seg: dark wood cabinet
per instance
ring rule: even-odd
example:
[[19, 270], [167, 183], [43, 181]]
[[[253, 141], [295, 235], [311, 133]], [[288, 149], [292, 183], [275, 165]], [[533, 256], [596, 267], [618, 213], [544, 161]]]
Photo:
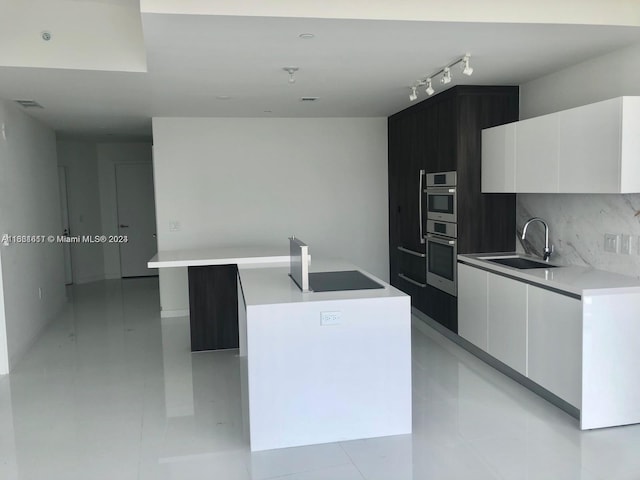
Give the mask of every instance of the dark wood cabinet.
[[188, 267], [189, 301], [190, 313], [191, 351], [198, 351], [239, 348], [238, 313], [237, 265], [200, 266]]
[[426, 213], [420, 219], [419, 186], [420, 171], [430, 172], [457, 171], [457, 191], [458, 253], [474, 253], [496, 251], [507, 251], [515, 249], [515, 194], [481, 194], [481, 129], [518, 120], [518, 87], [470, 86], [456, 86], [389, 117], [388, 128], [390, 274], [393, 285], [411, 295], [412, 305], [457, 333], [457, 303], [456, 298], [426, 284], [426, 259], [417, 255], [425, 255], [425, 244], [420, 241], [420, 221], [424, 225]]

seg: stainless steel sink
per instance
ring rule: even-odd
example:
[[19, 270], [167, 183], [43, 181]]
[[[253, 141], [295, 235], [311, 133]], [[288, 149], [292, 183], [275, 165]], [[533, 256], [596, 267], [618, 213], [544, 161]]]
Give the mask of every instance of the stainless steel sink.
[[536, 261], [525, 258], [519, 257], [508, 257], [504, 258], [487, 258], [488, 261], [515, 268], [520, 269], [552, 268], [554, 268], [557, 266], [542, 262]]

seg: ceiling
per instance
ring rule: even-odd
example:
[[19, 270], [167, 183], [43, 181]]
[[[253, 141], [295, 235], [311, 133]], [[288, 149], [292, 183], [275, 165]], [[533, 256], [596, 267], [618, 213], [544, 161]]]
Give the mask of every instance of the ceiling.
[[[7, 99], [33, 99], [43, 105], [44, 109], [29, 109], [28, 113], [44, 121], [60, 133], [71, 135], [94, 134], [138, 135], [151, 133], [150, 118], [156, 116], [332, 117], [387, 116], [409, 106], [409, 85], [469, 51], [474, 75], [466, 78], [454, 67], [452, 84], [518, 85], [593, 57], [640, 42], [640, 27], [535, 24], [479, 23], [226, 16], [145, 14], [142, 18], [147, 71], [110, 71], [94, 69], [0, 66], [0, 97]], [[287, 82], [288, 74], [281, 69], [290, 65], [299, 67], [294, 85]], [[316, 102], [300, 102], [302, 96], [320, 97]], [[300, 33], [314, 33], [311, 39], [299, 39]], [[422, 90], [418, 99], [427, 98]], [[436, 92], [444, 88], [437, 82]]]

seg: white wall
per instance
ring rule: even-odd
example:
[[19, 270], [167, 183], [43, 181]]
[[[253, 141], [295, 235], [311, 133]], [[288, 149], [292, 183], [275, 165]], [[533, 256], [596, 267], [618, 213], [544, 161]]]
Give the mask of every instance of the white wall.
[[[623, 255], [604, 252], [604, 233], [633, 235], [637, 240], [640, 235], [640, 217], [634, 216], [640, 209], [640, 194], [621, 195], [543, 194], [518, 194], [517, 199], [517, 223], [519, 230], [527, 219], [533, 216], [540, 216], [548, 222], [550, 229], [550, 241], [555, 245], [556, 251], [552, 258], [562, 263], [584, 265], [640, 278], [640, 255]], [[553, 73], [520, 86], [520, 117], [524, 119], [624, 95], [640, 95], [640, 44], [606, 54]], [[531, 241], [539, 253], [544, 242], [541, 228], [531, 229]]]
[[[77, 142], [59, 141], [57, 144], [58, 164], [67, 167], [67, 192], [70, 228], [71, 235], [101, 235], [102, 229], [96, 143], [88, 142]], [[103, 246], [98, 243], [72, 243], [71, 248], [73, 283], [84, 283], [104, 279], [104, 269]]]
[[4, 291], [2, 269], [2, 254], [0, 251], [0, 376], [9, 372], [9, 363], [7, 339], [4, 295]]
[[[130, 142], [119, 141], [113, 142], [105, 142], [89, 139], [78, 139], [58, 140], [58, 164], [67, 168], [68, 203], [71, 235], [118, 235], [117, 204], [115, 166], [122, 163], [151, 163], [151, 143], [142, 141]], [[77, 284], [107, 279], [121, 278], [119, 244], [111, 243], [74, 243], [70, 245], [72, 258], [73, 282]]]
[[600, 56], [566, 68], [521, 85], [520, 90], [520, 118], [524, 119], [541, 115], [624, 95], [640, 95], [640, 44], [618, 50], [606, 55]]
[[[388, 279], [387, 118], [284, 118], [266, 119], [244, 118], [153, 118], [154, 167], [159, 250], [234, 245], [287, 245], [287, 237], [294, 234], [309, 244], [312, 257], [342, 257], [384, 279]], [[161, 304], [164, 315], [188, 309], [186, 269], [160, 270]], [[181, 231], [169, 232], [169, 222], [179, 222]]]
[[[0, 134], [0, 233], [38, 235], [56, 234], [60, 229], [60, 217], [55, 135], [52, 130], [20, 111], [8, 102], [0, 101], [0, 124], [5, 125], [6, 139]], [[63, 258], [61, 245], [53, 243], [38, 244], [15, 244], [0, 247], [2, 284], [4, 300], [4, 315], [8, 348], [8, 364], [11, 369], [34, 341], [45, 326], [60, 310], [65, 300]], [[42, 292], [42, 298], [37, 294], [40, 288]], [[6, 366], [6, 361], [0, 364]]]
[[[150, 142], [141, 142], [137, 143], [98, 143], [97, 148], [98, 173], [100, 200], [101, 224], [101, 232], [105, 235], [117, 235], [119, 231], [118, 225], [115, 169], [117, 164], [128, 163], [150, 163], [152, 159], [152, 147]], [[121, 278], [119, 244], [107, 243], [103, 246], [103, 271], [106, 279]]]

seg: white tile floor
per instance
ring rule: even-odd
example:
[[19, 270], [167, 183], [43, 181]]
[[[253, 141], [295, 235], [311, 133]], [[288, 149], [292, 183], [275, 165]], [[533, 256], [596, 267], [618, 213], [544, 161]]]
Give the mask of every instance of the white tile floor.
[[579, 432], [577, 421], [489, 367], [427, 327], [413, 329], [414, 434], [271, 451], [251, 454], [242, 433], [239, 361], [235, 351], [190, 354], [187, 319], [160, 320], [158, 313], [158, 287], [156, 278], [100, 282], [71, 288], [69, 293], [72, 299], [63, 315], [54, 321], [11, 375], [0, 377], [0, 480], [191, 479], [239, 480], [254, 479], [321, 480], [495, 479], [624, 480], [640, 479], [640, 425], [597, 431]]

